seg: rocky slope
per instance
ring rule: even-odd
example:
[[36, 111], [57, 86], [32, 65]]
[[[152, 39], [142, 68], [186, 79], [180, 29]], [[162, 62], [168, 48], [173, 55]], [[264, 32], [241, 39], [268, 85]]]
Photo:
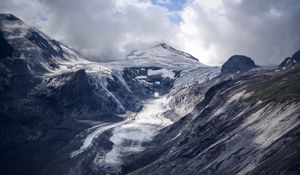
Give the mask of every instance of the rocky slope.
[[149, 145], [148, 149], [142, 153], [129, 156], [127, 163], [123, 165], [123, 170], [124, 174], [240, 174], [298, 174], [300, 170], [299, 168], [300, 156], [299, 149], [300, 109], [299, 104], [300, 94], [299, 89], [300, 65], [296, 65], [293, 69], [284, 71], [268, 70], [253, 70], [228, 78], [224, 74], [202, 84], [196, 84], [188, 90], [188, 94], [202, 96], [201, 89], [206, 88], [204, 92], [204, 97], [199, 100], [193, 111], [177, 122], [161, 131]]
[[299, 64], [300, 60], [300, 51], [297, 52], [291, 57], [286, 58], [279, 66], [279, 68], [283, 69], [287, 69], [288, 67], [288, 69], [296, 67], [294, 66], [298, 64]]

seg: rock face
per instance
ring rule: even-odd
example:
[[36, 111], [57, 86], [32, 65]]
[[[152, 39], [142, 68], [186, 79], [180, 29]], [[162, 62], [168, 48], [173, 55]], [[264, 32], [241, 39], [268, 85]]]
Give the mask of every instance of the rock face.
[[32, 95], [47, 102], [50, 105], [54, 107], [62, 114], [67, 117], [71, 117], [77, 119], [86, 119], [101, 120], [101, 116], [105, 114], [112, 113], [120, 114], [125, 112], [125, 109], [121, 106], [117, 100], [114, 100], [112, 96], [106, 95], [104, 90], [100, 90], [96, 91], [90, 84], [85, 70], [78, 70], [78, 71], [61, 74], [47, 78], [32, 91], [31, 94]]
[[250, 57], [239, 55], [233, 55], [235, 56], [231, 56], [222, 66], [221, 73], [223, 74], [240, 73], [245, 72], [249, 70], [257, 67], [255, 63]]
[[9, 56], [13, 56], [11, 55], [13, 51], [12, 47], [7, 43], [7, 42], [3, 36], [3, 34], [4, 33], [0, 32], [0, 49], [1, 47], [0, 52], [0, 58], [3, 58]]
[[7, 60], [11, 61], [15, 59], [23, 59], [27, 65], [28, 69], [31, 73], [36, 75], [43, 74], [48, 71], [58, 68], [57, 61], [77, 61], [82, 60], [83, 56], [69, 47], [50, 38], [40, 31], [27, 25], [22, 21], [13, 15], [9, 14], [0, 14], [0, 32], [1, 54]]
[[291, 57], [286, 58], [279, 66], [279, 68], [291, 68], [298, 64], [300, 61], [300, 50], [298, 51]]
[[167, 94], [172, 88], [176, 78], [178, 78], [179, 74], [179, 71], [175, 71], [159, 68], [161, 67], [154, 67], [150, 66], [152, 67], [141, 67], [125, 68], [124, 71], [123, 77], [130, 89], [138, 96], [142, 99], [149, 99], [150, 97], [154, 97], [155, 94], [160, 96], [163, 95]]

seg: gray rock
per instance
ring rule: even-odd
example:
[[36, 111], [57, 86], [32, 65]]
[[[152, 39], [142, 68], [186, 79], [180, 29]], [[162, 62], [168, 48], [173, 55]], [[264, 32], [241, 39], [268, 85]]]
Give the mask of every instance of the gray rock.
[[250, 57], [239, 55], [233, 55], [235, 56], [231, 56], [222, 66], [221, 71], [222, 74], [240, 73], [245, 72], [249, 70], [257, 67], [255, 63]]

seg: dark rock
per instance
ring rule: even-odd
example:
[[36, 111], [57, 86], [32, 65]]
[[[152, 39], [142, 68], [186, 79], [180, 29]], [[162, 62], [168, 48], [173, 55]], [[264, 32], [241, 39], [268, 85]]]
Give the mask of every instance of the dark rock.
[[107, 88], [114, 96], [118, 97], [118, 99], [126, 109], [135, 112], [139, 112], [142, 108], [143, 106], [138, 97], [133, 92], [126, 88], [126, 84], [125, 86], [122, 81], [121, 81], [115, 76], [113, 76], [113, 80], [109, 79], [107, 79], [107, 84], [108, 82]]
[[6, 14], [8, 15], [5, 15], [7, 20], [16, 21], [21, 20], [15, 16], [11, 14]]
[[13, 49], [9, 44], [4, 37], [2, 32], [0, 30], [0, 59], [6, 57], [12, 56], [13, 50]]
[[46, 57], [54, 56], [58, 57], [63, 58], [63, 51], [60, 45], [57, 41], [53, 40], [49, 41], [58, 49], [56, 50], [54, 49], [47, 40], [38, 33], [36, 32], [32, 32], [30, 37], [28, 39], [42, 49], [43, 53]]
[[221, 73], [223, 74], [240, 73], [245, 72], [249, 70], [257, 67], [257, 66], [253, 60], [249, 57], [240, 55], [233, 55], [235, 56], [231, 56], [222, 66]]
[[[162, 68], [156, 67], [133, 67], [129, 68], [125, 68], [123, 72], [123, 77], [131, 91], [137, 96], [143, 100], [148, 99], [154, 96], [154, 93], [159, 93], [160, 95], [164, 95], [168, 93], [171, 89], [173, 86], [175, 79], [172, 79], [168, 77], [163, 77], [160, 75], [153, 75], [149, 76], [148, 77], [147, 72], [149, 69], [154, 70], [158, 70]], [[141, 76], [145, 77], [142, 82], [137, 80], [137, 76]], [[175, 71], [173, 71], [175, 75], [175, 76], [179, 76], [181, 74], [179, 72]], [[159, 84], [154, 83], [159, 81]]]
[[279, 68], [285, 68], [283, 67], [288, 68], [289, 68], [294, 66], [300, 62], [300, 50], [298, 51], [291, 57], [287, 57], [279, 66]]
[[79, 70], [75, 72], [71, 72], [55, 76], [48, 78], [41, 83], [32, 93], [33, 95], [45, 100], [52, 106], [56, 106], [57, 109], [66, 116], [71, 116], [78, 119], [98, 119], [102, 114], [113, 113], [123, 113], [126, 111], [119, 107], [118, 101], [114, 97], [106, 95], [105, 89], [100, 89], [96, 92], [91, 85], [87, 76], [84, 70]]

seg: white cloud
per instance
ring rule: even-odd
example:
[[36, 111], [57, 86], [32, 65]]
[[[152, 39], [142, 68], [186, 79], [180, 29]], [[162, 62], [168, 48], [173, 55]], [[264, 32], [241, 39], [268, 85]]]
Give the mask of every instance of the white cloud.
[[288, 0], [284, 1], [280, 0], [266, 1], [254, 0], [248, 1], [236, 0], [232, 1], [214, 0], [195, 0], [186, 6], [182, 13], [182, 17], [183, 21], [180, 25], [181, 31], [178, 35], [180, 39], [183, 43], [181, 47], [186, 51], [197, 56], [203, 63], [214, 65], [220, 65], [229, 57], [234, 54], [244, 54], [250, 56], [259, 64], [277, 64], [282, 61], [284, 57], [289, 56], [300, 48], [300, 24], [298, 21], [300, 17], [300, 1], [292, 0]]

